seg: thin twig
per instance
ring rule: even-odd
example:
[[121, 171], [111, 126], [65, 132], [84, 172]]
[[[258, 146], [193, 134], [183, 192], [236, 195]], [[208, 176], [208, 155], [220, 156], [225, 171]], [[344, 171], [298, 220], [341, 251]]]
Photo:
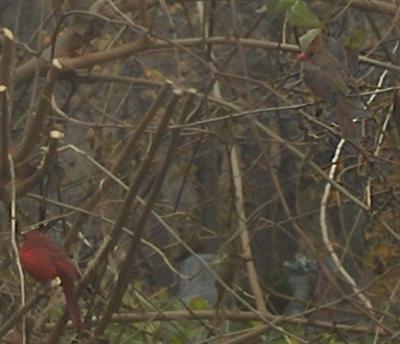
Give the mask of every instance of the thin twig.
[[[10, 209], [11, 227], [11, 239], [12, 245], [16, 259], [16, 263], [20, 280], [21, 304], [23, 308], [26, 303], [25, 286], [25, 282], [24, 275], [20, 259], [17, 241], [16, 212], [16, 190], [15, 169], [14, 162], [12, 156], [9, 154], [8, 156], [9, 162], [11, 181], [11, 205]], [[26, 319], [24, 316], [22, 319], [22, 343], [25, 344], [26, 342]]]

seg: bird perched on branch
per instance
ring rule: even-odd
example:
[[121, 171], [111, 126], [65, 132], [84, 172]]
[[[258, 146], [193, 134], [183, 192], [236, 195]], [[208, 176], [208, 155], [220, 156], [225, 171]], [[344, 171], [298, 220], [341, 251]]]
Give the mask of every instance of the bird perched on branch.
[[75, 280], [79, 278], [79, 274], [76, 268], [69, 258], [65, 254], [63, 250], [53, 239], [37, 230], [31, 230], [25, 234], [25, 240], [19, 248], [19, 253], [22, 267], [30, 274], [32, 278], [39, 282], [44, 283], [53, 280], [58, 277], [60, 278], [63, 291], [65, 295], [67, 308], [75, 330], [79, 333], [83, 330], [83, 325], [81, 320], [79, 307], [75, 287]]
[[325, 100], [335, 108], [338, 124], [343, 137], [347, 139], [354, 139], [359, 136], [352, 120], [352, 119], [366, 115], [363, 105], [358, 97], [347, 98], [356, 90], [356, 85], [341, 62], [326, 46], [324, 41], [324, 37], [320, 29], [315, 29], [310, 31], [300, 38], [300, 44], [303, 52], [297, 56], [303, 65], [303, 79], [305, 83], [316, 96]]

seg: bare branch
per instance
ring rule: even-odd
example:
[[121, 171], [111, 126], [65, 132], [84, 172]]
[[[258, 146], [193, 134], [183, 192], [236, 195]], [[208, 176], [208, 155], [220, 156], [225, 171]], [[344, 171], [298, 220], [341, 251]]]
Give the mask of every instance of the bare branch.
[[58, 76], [62, 68], [60, 63], [57, 59], [53, 61], [52, 66], [49, 71], [46, 83], [41, 94], [39, 102], [37, 106], [37, 110], [28, 117], [23, 135], [22, 141], [16, 149], [14, 157], [17, 163], [19, 163], [26, 159], [34, 148], [36, 143], [42, 132], [44, 126], [44, 122], [50, 108], [50, 99]]

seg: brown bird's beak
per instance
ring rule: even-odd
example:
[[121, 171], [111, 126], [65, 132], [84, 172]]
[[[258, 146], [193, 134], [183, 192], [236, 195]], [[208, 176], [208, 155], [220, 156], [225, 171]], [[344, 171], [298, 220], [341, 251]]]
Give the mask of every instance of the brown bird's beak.
[[304, 52], [300, 53], [297, 55], [298, 60], [304, 61], [308, 60], [308, 57], [306, 53]]

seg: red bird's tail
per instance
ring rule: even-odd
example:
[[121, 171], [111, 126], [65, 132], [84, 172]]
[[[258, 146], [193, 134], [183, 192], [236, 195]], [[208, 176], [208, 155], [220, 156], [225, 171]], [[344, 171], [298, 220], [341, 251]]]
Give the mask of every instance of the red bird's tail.
[[62, 287], [65, 295], [68, 312], [74, 326], [75, 330], [79, 333], [83, 331], [83, 326], [80, 315], [80, 311], [76, 293], [75, 290], [74, 280], [68, 277], [63, 278], [61, 275]]

